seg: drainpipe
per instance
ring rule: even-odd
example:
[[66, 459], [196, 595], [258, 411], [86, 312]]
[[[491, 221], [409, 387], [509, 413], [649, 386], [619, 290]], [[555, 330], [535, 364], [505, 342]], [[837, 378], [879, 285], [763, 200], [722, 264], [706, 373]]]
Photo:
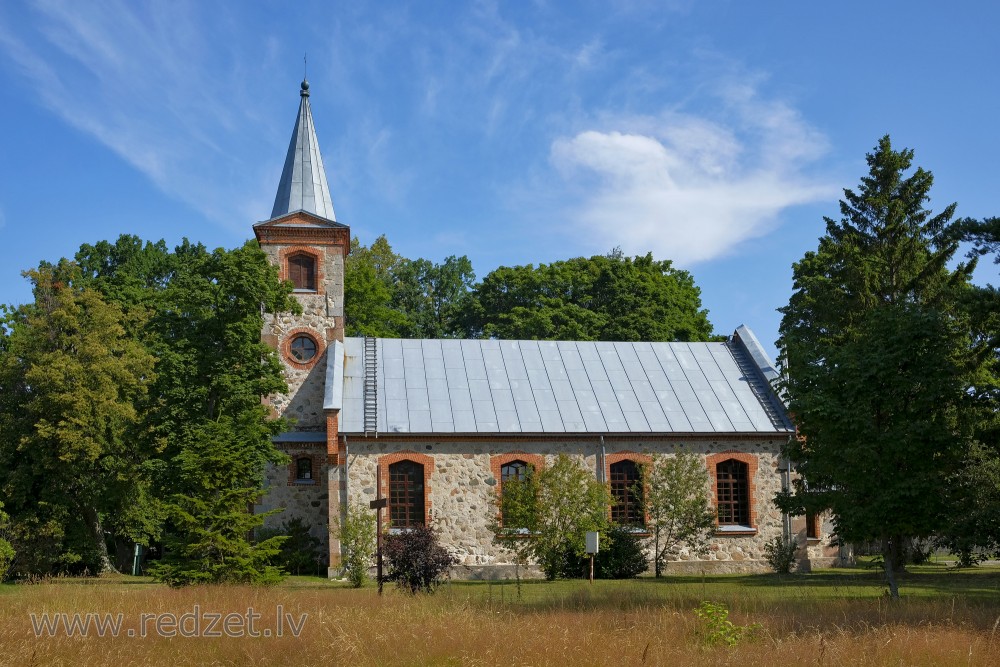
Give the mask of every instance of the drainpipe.
[[604, 437], [603, 435], [600, 436], [600, 451], [599, 472], [598, 479], [603, 483], [607, 483], [606, 474], [606, 453]]
[[346, 434], [343, 435], [344, 449], [345, 456], [344, 457], [344, 502], [345, 508], [349, 508], [349, 457], [348, 442]]

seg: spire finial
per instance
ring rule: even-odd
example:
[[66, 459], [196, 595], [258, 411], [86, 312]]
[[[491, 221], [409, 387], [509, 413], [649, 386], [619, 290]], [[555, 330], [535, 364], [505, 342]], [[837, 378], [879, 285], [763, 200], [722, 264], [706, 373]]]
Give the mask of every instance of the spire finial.
[[309, 84], [307, 80], [307, 54], [304, 54], [304, 74], [302, 84], [301, 82], [300, 95], [302, 97], [308, 97], [309, 95], [308, 88], [309, 90]]

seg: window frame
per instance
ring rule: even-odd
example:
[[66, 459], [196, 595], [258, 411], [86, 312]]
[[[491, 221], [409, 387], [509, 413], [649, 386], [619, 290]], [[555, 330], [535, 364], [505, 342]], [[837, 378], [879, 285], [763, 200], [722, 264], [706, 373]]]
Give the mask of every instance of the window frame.
[[[293, 285], [293, 292], [300, 293], [314, 293], [318, 291], [318, 259], [314, 254], [299, 250], [288, 254], [285, 259], [286, 273], [287, 278]], [[297, 277], [295, 268], [300, 272], [304, 270], [308, 270], [304, 286], [299, 284], [296, 280]], [[308, 263], [304, 264], [297, 263], [304, 260]]]
[[[706, 463], [711, 481], [711, 500], [715, 514], [715, 536], [748, 536], [758, 534], [758, 516], [756, 488], [756, 477], [759, 466], [758, 457], [754, 454], [730, 450], [719, 453], [706, 455]], [[719, 465], [732, 460], [736, 461], [746, 466], [746, 492], [748, 497], [747, 512], [748, 523], [744, 524], [732, 523], [721, 523], [719, 519]]]
[[[631, 458], [623, 458], [608, 465], [608, 481], [612, 499], [610, 514], [612, 523], [636, 529], [641, 529], [644, 533], [647, 528], [647, 519], [644, 508], [645, 491], [646, 493], [643, 471], [643, 464]], [[616, 468], [620, 469], [629, 465], [635, 474], [633, 478], [625, 478], [621, 480], [616, 480]], [[624, 513], [625, 521], [616, 520], [616, 511]], [[626, 499], [623, 504], [619, 497], [620, 492]], [[617, 510], [621, 505], [625, 506], [624, 510]], [[634, 497], [637, 489], [639, 497]], [[635, 521], [628, 521], [633, 517]], [[622, 486], [623, 481], [626, 485]]]

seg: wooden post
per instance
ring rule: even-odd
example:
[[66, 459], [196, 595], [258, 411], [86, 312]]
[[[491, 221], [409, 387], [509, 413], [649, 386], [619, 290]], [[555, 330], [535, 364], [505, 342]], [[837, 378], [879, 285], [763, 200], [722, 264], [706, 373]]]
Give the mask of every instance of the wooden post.
[[387, 499], [381, 498], [381, 485], [377, 482], [377, 496], [376, 500], [370, 502], [370, 508], [376, 511], [377, 540], [376, 547], [376, 558], [378, 594], [381, 596], [383, 591], [383, 565], [382, 542], [382, 508], [387, 507]]

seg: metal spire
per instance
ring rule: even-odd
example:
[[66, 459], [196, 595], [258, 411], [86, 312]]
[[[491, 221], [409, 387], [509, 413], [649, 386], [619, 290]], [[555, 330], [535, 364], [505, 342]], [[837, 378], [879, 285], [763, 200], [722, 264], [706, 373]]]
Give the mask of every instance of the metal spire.
[[297, 118], [293, 131], [271, 215], [271, 219], [300, 210], [334, 221], [336, 220], [326, 175], [315, 131], [309, 100], [309, 82], [304, 79], [301, 84], [300, 94], [301, 100]]

